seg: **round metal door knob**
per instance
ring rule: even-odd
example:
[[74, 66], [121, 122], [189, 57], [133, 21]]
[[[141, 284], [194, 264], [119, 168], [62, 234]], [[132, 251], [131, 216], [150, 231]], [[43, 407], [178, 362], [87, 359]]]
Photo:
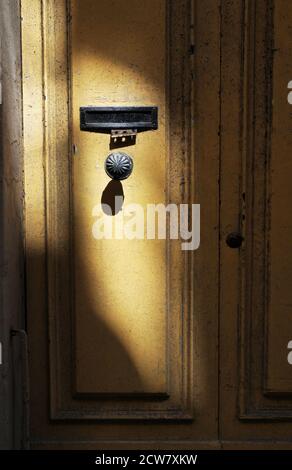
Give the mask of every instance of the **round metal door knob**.
[[127, 178], [131, 175], [133, 168], [133, 161], [131, 157], [127, 154], [122, 152], [114, 152], [109, 154], [105, 161], [105, 171], [109, 177], [115, 180], [123, 180]]
[[233, 233], [228, 234], [226, 238], [226, 242], [229, 247], [232, 248], [240, 248], [241, 245], [244, 239], [240, 233], [236, 232], [231, 232]]

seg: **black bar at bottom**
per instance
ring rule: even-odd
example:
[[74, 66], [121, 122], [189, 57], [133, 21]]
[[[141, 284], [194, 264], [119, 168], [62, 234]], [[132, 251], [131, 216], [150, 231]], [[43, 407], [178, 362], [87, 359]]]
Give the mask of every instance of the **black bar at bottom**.
[[113, 450], [81, 451], [57, 451], [53, 450], [37, 451], [32, 450], [22, 451], [5, 451], [0, 451], [0, 466], [6, 463], [20, 465], [36, 465], [40, 467], [50, 467], [56, 464], [66, 467], [82, 467], [88, 465], [93, 465], [97, 467], [112, 465], [117, 468], [126, 468], [139, 465], [142, 469], [144, 465], [156, 466], [164, 465], [168, 466], [178, 465], [206, 467], [210, 466], [215, 469], [221, 466], [229, 468], [247, 468], [251, 465], [257, 465], [261, 468], [267, 467], [284, 468], [291, 468], [292, 460], [292, 451], [279, 451], [275, 450], [259, 451], [228, 451], [224, 450], [204, 451], [167, 450], [163, 451], [152, 450], [142, 451]]

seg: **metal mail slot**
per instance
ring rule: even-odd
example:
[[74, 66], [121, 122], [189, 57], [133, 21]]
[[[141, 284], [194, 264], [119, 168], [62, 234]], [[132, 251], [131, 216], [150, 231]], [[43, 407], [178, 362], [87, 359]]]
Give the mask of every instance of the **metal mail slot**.
[[154, 130], [158, 128], [158, 108], [151, 106], [146, 106], [142, 107], [80, 107], [80, 129], [84, 131], [106, 133], [110, 133], [115, 130], [123, 130], [132, 129], [137, 132], [141, 132], [149, 130]]

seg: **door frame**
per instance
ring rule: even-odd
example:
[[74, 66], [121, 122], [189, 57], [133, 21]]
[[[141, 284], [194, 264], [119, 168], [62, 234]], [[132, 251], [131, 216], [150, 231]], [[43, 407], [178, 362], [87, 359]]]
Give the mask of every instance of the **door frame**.
[[0, 165], [0, 210], [1, 214], [0, 239], [1, 254], [0, 301], [0, 335], [2, 363], [0, 367], [0, 449], [14, 449], [27, 448], [28, 442], [26, 408], [27, 397], [24, 386], [27, 382], [24, 376], [26, 356], [25, 319], [24, 240], [24, 229], [23, 206], [24, 202], [23, 183], [22, 95], [21, 40], [21, 27], [20, 0], [11, 0], [2, 4], [0, 12], [1, 50], [0, 60], [1, 64], [0, 77], [2, 91], [0, 107], [0, 137], [1, 141], [0, 156], [1, 160]]

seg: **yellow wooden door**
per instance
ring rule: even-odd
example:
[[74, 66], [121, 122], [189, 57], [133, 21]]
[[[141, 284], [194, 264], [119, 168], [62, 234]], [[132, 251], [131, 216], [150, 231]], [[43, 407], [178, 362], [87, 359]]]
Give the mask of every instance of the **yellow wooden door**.
[[[291, 447], [292, 362], [291, 299], [291, 225], [289, 218], [291, 163], [291, 36], [292, 8], [288, 1], [163, 0], [22, 0], [22, 50], [27, 328], [29, 342], [30, 396], [30, 443], [32, 448], [135, 448], [252, 448]], [[114, 141], [108, 133], [80, 130], [80, 107], [158, 107], [158, 128]], [[173, 238], [170, 213], [166, 218], [166, 236], [148, 235], [148, 205], [170, 206], [177, 208], [201, 204], [199, 248], [183, 250], [184, 232]], [[129, 178], [121, 181], [111, 180], [103, 168], [106, 157], [113, 152], [125, 152], [133, 158], [133, 170]], [[115, 196], [121, 196], [122, 206], [111, 215], [105, 205], [112, 207]], [[237, 234], [241, 243], [234, 249], [226, 241], [231, 232]], [[106, 226], [112, 228], [111, 236], [99, 236]], [[189, 229], [194, 221], [190, 212]]]
[[[154, 0], [71, 0], [22, 0], [22, 15], [26, 244], [27, 288], [27, 319], [30, 353], [31, 411], [31, 444], [32, 448], [163, 447], [188, 447], [198, 440], [211, 447], [217, 439], [218, 397], [217, 327], [218, 261], [219, 82], [219, 10], [217, 1], [202, 2]], [[112, 181], [104, 171], [104, 160], [111, 151], [111, 140], [109, 134], [81, 131], [79, 109], [88, 106], [158, 106], [158, 129], [137, 134], [135, 144], [126, 147], [121, 143], [119, 150], [130, 154], [134, 163], [132, 175], [122, 182]], [[201, 244], [198, 250], [183, 250], [181, 237], [147, 237], [146, 226], [134, 237], [137, 221], [133, 220], [133, 205], [138, 205], [145, 217], [149, 204], [190, 205], [209, 200], [202, 214]], [[101, 216], [111, 219], [117, 231], [114, 237], [102, 238], [95, 236]], [[114, 215], [100, 213], [100, 203], [111, 203], [116, 195], [123, 196], [123, 208]], [[123, 215], [128, 223], [128, 238], [122, 231]]]

